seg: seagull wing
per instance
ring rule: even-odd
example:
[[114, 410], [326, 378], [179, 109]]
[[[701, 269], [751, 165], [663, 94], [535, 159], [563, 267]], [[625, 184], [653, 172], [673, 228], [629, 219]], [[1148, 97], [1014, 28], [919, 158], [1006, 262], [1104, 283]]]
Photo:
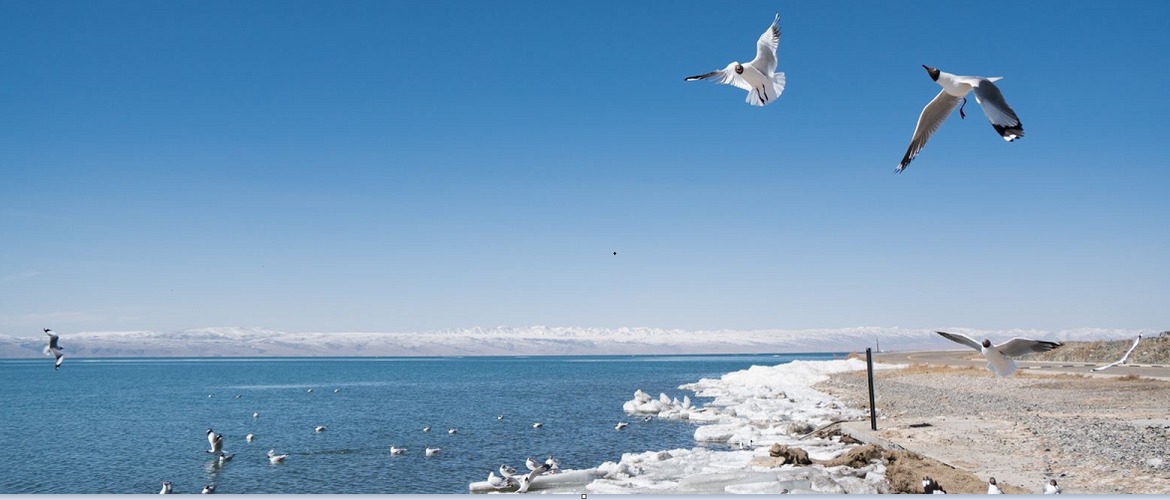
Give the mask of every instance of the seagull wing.
[[710, 80], [715, 83], [724, 84], [728, 84], [749, 92], [752, 90], [752, 86], [741, 76], [734, 71], [734, 65], [730, 65], [726, 68], [710, 72], [705, 74], [686, 77], [684, 81], [705, 80]]
[[1101, 371], [1118, 365], [1127, 363], [1130, 356], [1140, 342], [1142, 336], [1139, 334], [1132, 345], [1127, 351], [1119, 360], [1109, 364], [1091, 369], [1090, 371]]
[[982, 348], [981, 343], [963, 334], [956, 334], [939, 331], [936, 331], [936, 333], [951, 341], [965, 345], [974, 349], [982, 353]]
[[1142, 338], [1140, 334], [1139, 334], [1131, 346], [1123, 356], [1118, 363], [1124, 364], [1128, 362], [1129, 357], [1136, 348], [1140, 342]]
[[1018, 117], [1005, 100], [998, 87], [994, 85], [990, 79], [980, 79], [973, 89], [977, 101], [981, 106], [985, 115], [989, 120], [994, 129], [1007, 141], [1013, 141], [1024, 136], [1022, 125]]
[[904, 157], [895, 172], [900, 173], [921, 151], [929, 139], [962, 101], [962, 99], [949, 94], [944, 89], [922, 110], [908, 149]]
[[52, 353], [55, 357], [55, 369], [59, 368], [63, 361], [64, 357], [62, 352], [59, 348], [54, 350], [53, 348]]
[[755, 68], [769, 78], [775, 71], [777, 64], [776, 52], [780, 38], [780, 31], [778, 23], [779, 18], [779, 14], [777, 13], [772, 25], [761, 35], [757, 42], [757, 56], [747, 64]]
[[1002, 354], [1011, 357], [1015, 357], [1033, 353], [1050, 351], [1063, 345], [1058, 342], [1043, 341], [1017, 337], [994, 347]]
[[46, 332], [49, 337], [49, 349], [59, 349], [59, 336], [50, 332]]

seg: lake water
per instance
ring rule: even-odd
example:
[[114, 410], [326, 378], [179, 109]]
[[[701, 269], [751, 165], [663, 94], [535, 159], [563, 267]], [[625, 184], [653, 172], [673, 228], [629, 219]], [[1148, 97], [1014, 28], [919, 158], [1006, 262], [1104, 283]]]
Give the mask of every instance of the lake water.
[[[0, 478], [0, 493], [157, 493], [165, 479], [174, 483], [176, 493], [196, 493], [206, 484], [216, 484], [219, 493], [466, 493], [468, 482], [481, 481], [503, 462], [523, 471], [526, 457], [557, 457], [563, 469], [589, 468], [620, 459], [621, 453], [694, 447], [693, 426], [683, 421], [646, 421], [623, 414], [622, 405], [636, 389], [683, 398], [679, 385], [758, 365], [776, 365], [796, 359], [833, 359], [833, 354], [773, 355], [402, 358], [315, 358], [67, 359], [60, 371], [53, 372], [51, 359], [0, 360], [0, 411], [5, 429], [6, 467]], [[224, 435], [224, 449], [236, 457], [221, 467], [208, 454], [207, 428]], [[284, 464], [271, 465], [264, 455], [270, 449], [290, 455]], [[390, 456], [390, 444], [409, 449], [404, 456]], [[423, 456], [427, 446], [442, 448], [438, 456]], [[621, 433], [613, 428], [618, 421], [631, 422]], [[244, 441], [248, 432], [256, 435], [254, 443]], [[314, 432], [317, 425], [327, 426], [326, 432]]]

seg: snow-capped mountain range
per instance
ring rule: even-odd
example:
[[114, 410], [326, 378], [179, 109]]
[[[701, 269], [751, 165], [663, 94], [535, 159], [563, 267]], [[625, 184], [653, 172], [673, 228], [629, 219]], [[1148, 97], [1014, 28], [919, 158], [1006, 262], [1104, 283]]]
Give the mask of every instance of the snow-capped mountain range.
[[[789, 330], [717, 330], [695, 331], [651, 328], [524, 327], [491, 327], [403, 333], [344, 332], [326, 333], [292, 333], [260, 328], [230, 327], [189, 329], [176, 331], [137, 331], [57, 332], [66, 355], [72, 357], [209, 356], [451, 356], [644, 354], [788, 353], [801, 352], [852, 352], [879, 345], [882, 350], [912, 350], [953, 349], [959, 346], [934, 334], [932, 330], [877, 327]], [[998, 342], [1017, 336], [1059, 341], [1116, 339], [1136, 336], [1140, 330], [1090, 328], [1054, 331], [1032, 330], [980, 330], [964, 328], [950, 328], [946, 330]], [[0, 336], [0, 358], [44, 357], [45, 336]]]

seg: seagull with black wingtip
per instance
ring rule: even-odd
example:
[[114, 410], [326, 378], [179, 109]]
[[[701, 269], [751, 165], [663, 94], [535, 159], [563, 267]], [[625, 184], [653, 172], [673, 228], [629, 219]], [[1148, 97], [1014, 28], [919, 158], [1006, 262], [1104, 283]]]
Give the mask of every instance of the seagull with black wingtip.
[[1000, 377], [1006, 377], [1011, 375], [1017, 370], [1017, 366], [1011, 358], [1033, 353], [1050, 351], [1064, 345], [1059, 342], [1046, 341], [1017, 337], [998, 345], [993, 345], [989, 339], [979, 342], [966, 335], [936, 331], [936, 333], [952, 341], [969, 347], [979, 351], [988, 360], [987, 369]]
[[940, 71], [938, 68], [922, 65], [932, 79], [943, 88], [922, 111], [919, 118], [908, 149], [894, 173], [901, 173], [924, 147], [929, 139], [957, 107], [961, 118], [966, 118], [963, 110], [967, 94], [974, 91], [977, 102], [981, 105], [984, 113], [997, 133], [1006, 141], [1011, 142], [1025, 135], [1019, 118], [1007, 103], [999, 89], [993, 83], [1003, 77], [960, 76]]

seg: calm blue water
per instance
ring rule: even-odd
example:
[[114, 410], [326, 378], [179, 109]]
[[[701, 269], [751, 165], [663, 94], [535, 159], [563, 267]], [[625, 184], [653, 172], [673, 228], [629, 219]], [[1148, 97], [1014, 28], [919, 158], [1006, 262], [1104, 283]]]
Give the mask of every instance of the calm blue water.
[[[678, 385], [757, 365], [775, 365], [795, 359], [832, 359], [832, 354], [775, 355], [428, 358], [327, 358], [67, 359], [60, 372], [53, 372], [51, 359], [0, 360], [0, 411], [5, 429], [6, 464], [0, 478], [0, 493], [156, 493], [165, 479], [175, 484], [175, 493], [198, 492], [204, 484], [216, 484], [220, 493], [466, 493], [468, 482], [480, 481], [504, 462], [524, 471], [524, 458], [556, 456], [564, 468], [586, 468], [619, 459], [622, 453], [695, 446], [691, 423], [632, 419], [620, 409], [637, 388], [682, 399]], [[237, 456], [220, 468], [206, 452], [208, 427], [225, 436], [225, 450]], [[264, 454], [271, 448], [291, 455], [283, 465], [270, 465]], [[422, 450], [429, 445], [443, 448], [439, 457], [425, 457]], [[409, 448], [405, 456], [389, 456], [390, 444]], [[630, 427], [619, 433], [613, 427], [617, 421], [630, 421]], [[246, 433], [256, 434], [254, 443], [245, 443]], [[537, 431], [530, 426], [538, 420], [546, 425]], [[326, 425], [327, 432], [315, 433], [315, 425]], [[453, 437], [445, 431], [453, 426], [460, 430]]]

